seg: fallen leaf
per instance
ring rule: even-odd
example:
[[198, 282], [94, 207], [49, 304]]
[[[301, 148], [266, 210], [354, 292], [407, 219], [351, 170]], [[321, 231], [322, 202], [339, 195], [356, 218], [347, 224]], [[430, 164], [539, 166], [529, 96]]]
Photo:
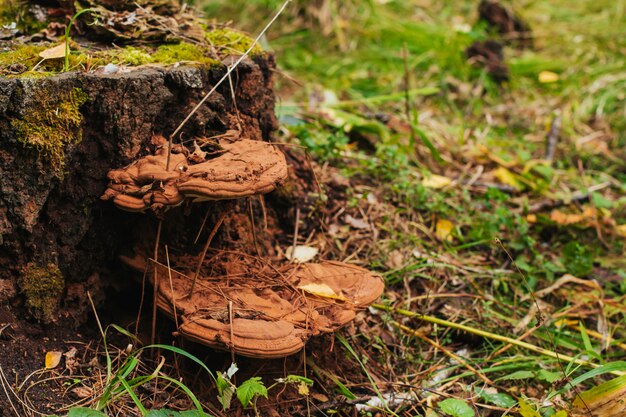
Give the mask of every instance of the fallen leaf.
[[619, 225], [615, 226], [616, 233], [620, 236], [626, 238], [626, 224], [621, 224], [623, 225]]
[[523, 417], [541, 417], [541, 414], [537, 411], [528, 403], [522, 398], [520, 398], [518, 402], [519, 406], [519, 414]]
[[517, 179], [516, 175], [506, 168], [502, 166], [491, 172], [499, 181], [516, 189], [517, 190], [523, 189], [523, 184]]
[[352, 227], [356, 229], [369, 229], [370, 227], [369, 223], [361, 219], [357, 219], [348, 214], [348, 215], [345, 216], [345, 221]]
[[80, 399], [82, 399], [90, 397], [94, 394], [94, 390], [88, 387], [82, 386], [81, 386], [74, 388], [70, 391]]
[[559, 75], [553, 72], [549, 71], [541, 71], [538, 76], [538, 79], [540, 83], [553, 83], [559, 80]]
[[44, 59], [56, 59], [65, 57], [65, 44], [61, 44], [56, 46], [55, 46], [42, 51], [39, 54], [40, 57]]
[[536, 214], [531, 214], [533, 213], [526, 215], [526, 220], [530, 223], [535, 223], [537, 222], [537, 218]]
[[300, 245], [294, 246], [296, 247], [290, 246], [286, 251], [286, 255], [287, 259], [291, 260], [297, 263], [305, 263], [313, 259], [319, 253], [319, 249], [315, 247]]
[[485, 145], [479, 144], [476, 149], [481, 153], [486, 156], [491, 160], [501, 166], [508, 168], [512, 168], [518, 165], [519, 161], [515, 159], [510, 161], [505, 160], [499, 156], [491, 152]]
[[303, 382], [302, 381], [299, 385], [298, 383], [298, 392], [300, 395], [307, 396], [309, 395], [309, 388], [307, 384]]
[[445, 187], [451, 184], [452, 180], [448, 177], [432, 174], [427, 177], [423, 178], [421, 182], [424, 187], [429, 188], [436, 189], [440, 189]]
[[596, 219], [597, 212], [594, 208], [590, 207], [585, 207], [582, 213], [565, 213], [561, 211], [556, 209], [552, 211], [550, 215], [550, 219], [554, 222], [560, 225], [568, 225], [581, 223], [590, 220], [592, 221]]
[[340, 295], [336, 294], [332, 288], [326, 284], [320, 283], [310, 283], [308, 284], [301, 285], [297, 287], [304, 291], [309, 293], [320, 297], [345, 301], [348, 299]]
[[45, 358], [45, 368], [48, 369], [52, 369], [59, 365], [60, 362], [62, 357], [62, 352], [56, 351], [50, 351], [46, 353]]
[[585, 415], [592, 415], [598, 417], [603, 417], [626, 416], [626, 401], [623, 400], [626, 395], [626, 376], [620, 376], [592, 388], [577, 395], [573, 403], [573, 405]]
[[326, 395], [319, 393], [313, 393], [312, 392], [311, 397], [318, 401], [322, 402], [326, 402], [330, 400], [329, 399]]
[[435, 233], [438, 239], [442, 241], [451, 242], [453, 241], [452, 230], [453, 232], [454, 226], [451, 221], [444, 219], [438, 219], [436, 224], [436, 228]]

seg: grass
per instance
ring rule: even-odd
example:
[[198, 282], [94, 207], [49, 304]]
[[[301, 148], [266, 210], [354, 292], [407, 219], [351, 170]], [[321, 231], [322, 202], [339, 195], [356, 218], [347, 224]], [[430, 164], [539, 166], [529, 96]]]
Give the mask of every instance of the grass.
[[[349, 340], [351, 347], [339, 354], [347, 364], [328, 370], [315, 361], [317, 381], [357, 397], [401, 390], [412, 392], [416, 398], [391, 410], [400, 415], [442, 413], [438, 400], [451, 396], [471, 404], [476, 413], [504, 414], [531, 407], [547, 417], [569, 408], [578, 392], [623, 372], [624, 351], [617, 346], [626, 338], [624, 320], [626, 291], [625, 234], [621, 225], [626, 223], [625, 121], [626, 73], [625, 1], [521, 1], [513, 4], [533, 30], [533, 48], [504, 48], [511, 80], [500, 87], [481, 69], [470, 65], [462, 53], [471, 43], [493, 37], [487, 26], [476, 24], [476, 2], [413, 1], [296, 3], [267, 39], [284, 77], [278, 77], [279, 112], [284, 140], [306, 146], [317, 162], [320, 177], [342, 176], [348, 179], [351, 187], [340, 193], [327, 183], [326, 222], [334, 231], [323, 256], [365, 264], [382, 272], [388, 284], [382, 311], [372, 311]], [[208, 15], [217, 12], [254, 33], [259, 17], [270, 15], [277, 2], [216, 2], [205, 5]], [[562, 122], [554, 161], [544, 161], [548, 133], [557, 117]], [[374, 230], [353, 230], [342, 215], [368, 220]], [[446, 185], [434, 186], [425, 179], [434, 173], [446, 179]], [[486, 383], [481, 375], [494, 382], [487, 395], [474, 390]], [[451, 223], [450, 237], [443, 236], [442, 219]], [[447, 357], [460, 351], [467, 366]], [[340, 375], [363, 364], [364, 373]], [[561, 280], [570, 274], [585, 281]], [[326, 5], [333, 13], [321, 16]], [[555, 79], [545, 83], [545, 72]], [[543, 357], [544, 350], [558, 358]], [[375, 390], [369, 383], [376, 374]], [[598, 282], [587, 287], [580, 282]], [[530, 291], [538, 293], [533, 303]]]

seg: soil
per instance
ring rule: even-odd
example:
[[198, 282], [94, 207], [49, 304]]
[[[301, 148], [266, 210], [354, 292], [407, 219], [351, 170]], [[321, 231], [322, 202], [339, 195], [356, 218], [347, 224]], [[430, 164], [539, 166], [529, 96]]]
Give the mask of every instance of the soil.
[[486, 22], [488, 26], [496, 31], [502, 37], [505, 42], [512, 44], [516, 46], [527, 47], [532, 46], [532, 35], [530, 27], [522, 18], [509, 8], [500, 4], [500, 2], [492, 0], [482, 0], [478, 8], [479, 16], [479, 20]]
[[465, 52], [467, 57], [474, 65], [484, 67], [489, 75], [498, 83], [502, 83], [509, 80], [509, 69], [505, 61], [503, 47], [500, 42], [493, 40], [487, 40], [485, 41], [476, 41], [471, 45], [469, 46]]

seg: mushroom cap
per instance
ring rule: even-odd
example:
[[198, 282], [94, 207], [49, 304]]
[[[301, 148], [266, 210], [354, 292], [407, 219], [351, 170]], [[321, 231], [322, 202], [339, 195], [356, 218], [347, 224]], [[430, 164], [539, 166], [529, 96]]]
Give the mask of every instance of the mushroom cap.
[[213, 319], [206, 319], [188, 320], [183, 317], [183, 322], [178, 331], [188, 339], [203, 344], [228, 350], [232, 349], [238, 354], [249, 357], [266, 358], [280, 358], [299, 352], [304, 346], [305, 342], [308, 338], [303, 330], [295, 328], [292, 324], [282, 321], [275, 322], [263, 320], [234, 319], [232, 323], [227, 324]]
[[145, 203], [143, 199], [130, 195], [119, 193], [113, 198], [113, 202], [116, 207], [125, 211], [134, 212], [143, 212], [150, 207]]
[[267, 142], [243, 139], [232, 142], [225, 140], [218, 142], [224, 151], [220, 156], [199, 164], [191, 165], [178, 183], [181, 193], [198, 201], [239, 198], [252, 195], [268, 193], [274, 190], [277, 184], [286, 179], [288, 175], [287, 165], [284, 154]]
[[[189, 295], [192, 279], [181, 272], [157, 265], [158, 287], [157, 306], [170, 317], [177, 317], [180, 323], [179, 332], [185, 337], [214, 348], [233, 351], [244, 356], [271, 358], [287, 356], [300, 350], [308, 338], [323, 333], [333, 332], [354, 319], [357, 310], [367, 306], [382, 294], [384, 285], [381, 277], [363, 268], [338, 262], [290, 264], [263, 270], [248, 266], [247, 273], [233, 277], [206, 278], [200, 277], [193, 294]], [[303, 291], [300, 287], [310, 284], [320, 284], [331, 288], [338, 297], [330, 298]], [[145, 269], [145, 261], [140, 256], [132, 259], [124, 258], [125, 263], [139, 270]], [[174, 258], [174, 264], [183, 264], [189, 260]]]
[[223, 137], [218, 143], [222, 150], [222, 154], [207, 160], [203, 160], [206, 152], [201, 151], [197, 144], [193, 154], [180, 145], [175, 146], [169, 156], [168, 167], [167, 141], [161, 136], [152, 139], [156, 145], [161, 147], [152, 155], [145, 156], [124, 168], [111, 170], [108, 175], [110, 183], [102, 198], [104, 200], [112, 199], [118, 208], [129, 211], [144, 211], [149, 208], [156, 210], [177, 206], [187, 198], [197, 201], [230, 199], [265, 193], [273, 191], [278, 183], [287, 178], [288, 172], [284, 155], [272, 145], [266, 142], [244, 139], [232, 141]]

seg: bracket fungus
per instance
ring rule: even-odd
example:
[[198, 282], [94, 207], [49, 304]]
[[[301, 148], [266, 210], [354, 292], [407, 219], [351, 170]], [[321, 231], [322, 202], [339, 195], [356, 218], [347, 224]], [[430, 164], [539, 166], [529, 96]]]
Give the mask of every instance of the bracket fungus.
[[[223, 251], [226, 273], [216, 276], [214, 265], [209, 270], [204, 263], [206, 252], [215, 233], [226, 215], [225, 210], [209, 237], [201, 256], [197, 260], [187, 255], [170, 256], [166, 266], [139, 253], [133, 258], [121, 257], [125, 263], [141, 272], [154, 267], [154, 274], [149, 274], [154, 287], [157, 307], [175, 321], [180, 335], [208, 346], [251, 357], [272, 358], [282, 357], [298, 352], [311, 336], [333, 332], [354, 319], [356, 312], [374, 302], [383, 293], [384, 283], [380, 276], [360, 267], [338, 262], [330, 262], [274, 265], [266, 258]], [[245, 139], [222, 138], [211, 144], [216, 151], [209, 155], [195, 144], [193, 153], [181, 145], [174, 146], [168, 153], [168, 145], [163, 137], [154, 137], [153, 142], [157, 147], [155, 154], [146, 156], [124, 168], [109, 172], [110, 183], [102, 199], [111, 199], [120, 209], [143, 212], [149, 209], [156, 212], [179, 205], [186, 199], [192, 202], [238, 198], [270, 192], [287, 177], [287, 164], [284, 155], [269, 143]], [[220, 255], [209, 261], [215, 263]]]
[[[383, 279], [378, 275], [360, 267], [343, 263], [330, 261], [316, 263], [273, 265], [268, 261], [249, 256], [239, 259], [229, 258], [227, 262], [240, 272], [232, 276], [203, 277], [190, 295], [189, 290], [192, 285], [193, 276], [181, 272], [189, 268], [187, 257], [170, 257], [176, 269], [157, 263], [158, 289], [158, 308], [178, 323], [178, 332], [185, 337], [208, 346], [251, 357], [273, 358], [282, 357], [298, 352], [310, 337], [325, 333], [331, 333], [353, 320], [358, 310], [368, 306], [380, 296], [384, 288]], [[145, 258], [138, 256], [134, 258], [122, 258], [128, 265], [142, 272], [148, 266]], [[328, 288], [330, 294], [305, 290], [313, 285]]]
[[218, 149], [212, 158], [206, 159], [208, 155], [196, 145], [194, 152], [189, 152], [183, 145], [175, 145], [168, 153], [168, 142], [161, 136], [155, 136], [152, 141], [157, 147], [155, 154], [146, 156], [121, 169], [111, 170], [108, 175], [110, 182], [102, 198], [106, 200], [111, 199], [118, 208], [128, 211], [143, 212], [149, 209], [156, 211], [178, 206], [187, 198], [197, 201], [232, 199], [271, 192], [278, 183], [287, 177], [287, 167], [284, 155], [269, 143], [246, 139], [233, 140], [229, 138], [217, 139], [214, 145]]

